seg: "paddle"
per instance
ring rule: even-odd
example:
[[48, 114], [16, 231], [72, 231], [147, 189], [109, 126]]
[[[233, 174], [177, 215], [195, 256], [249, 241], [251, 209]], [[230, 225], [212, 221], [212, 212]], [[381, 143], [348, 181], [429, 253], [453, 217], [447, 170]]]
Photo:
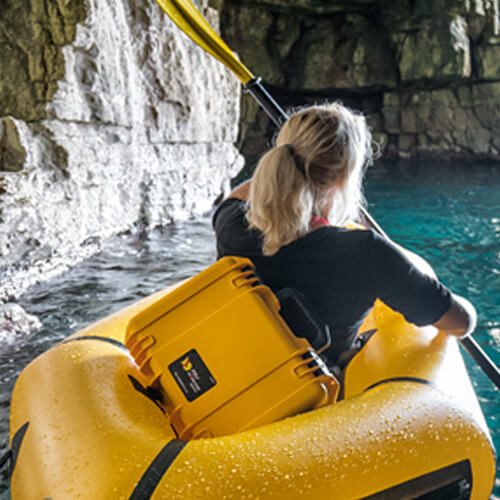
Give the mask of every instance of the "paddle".
[[[161, 8], [180, 29], [199, 46], [226, 66], [242, 83], [245, 92], [250, 94], [259, 104], [276, 126], [280, 126], [289, 116], [272, 97], [262, 84], [261, 78], [253, 75], [251, 71], [242, 64], [228, 46], [217, 34], [190, 0], [156, 0]], [[500, 371], [472, 337], [461, 339], [462, 344], [495, 385], [500, 389]], [[387, 235], [371, 216], [364, 207], [360, 207], [364, 219], [376, 232], [385, 238], [389, 239]]]
[[500, 370], [472, 337], [468, 336], [460, 340], [462, 345], [469, 353], [472, 358], [473, 358], [496, 387], [500, 389]]
[[[227, 45], [217, 34], [190, 0], [156, 0], [161, 8], [180, 29], [199, 46], [226, 66], [242, 83], [245, 92], [250, 94], [259, 104], [277, 127], [289, 118], [287, 114], [272, 97], [262, 84], [260, 77], [255, 77], [248, 68], [243, 65]], [[361, 214], [369, 226], [382, 236], [389, 239], [384, 231], [370, 215], [364, 207], [360, 207]]]

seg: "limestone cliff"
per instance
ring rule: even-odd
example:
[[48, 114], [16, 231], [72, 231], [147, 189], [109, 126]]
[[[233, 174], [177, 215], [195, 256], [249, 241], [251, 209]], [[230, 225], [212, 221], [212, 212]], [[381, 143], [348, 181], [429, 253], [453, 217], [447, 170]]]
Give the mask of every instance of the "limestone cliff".
[[[382, 144], [386, 157], [419, 158], [500, 159], [500, 29], [499, 0], [220, 0], [215, 2], [222, 10], [223, 35], [253, 72], [261, 76], [284, 105], [296, 106], [328, 99], [337, 99], [368, 114], [372, 126]], [[265, 147], [264, 132], [270, 134], [269, 122], [245, 96], [243, 104], [241, 135], [240, 140], [245, 154], [252, 162]]]
[[[31, 273], [35, 264], [39, 267], [88, 252], [98, 240], [139, 223], [153, 226], [206, 211], [227, 182], [240, 168], [240, 156], [233, 145], [236, 140], [239, 115], [239, 86], [223, 67], [201, 51], [171, 23], [153, 0], [3, 0], [0, 12], [0, 271], [4, 297], [15, 290], [4, 288], [7, 281], [22, 289], [23, 276]], [[204, 12], [214, 24], [218, 24], [217, 11], [202, 4]], [[16, 280], [8, 280], [15, 273]]]

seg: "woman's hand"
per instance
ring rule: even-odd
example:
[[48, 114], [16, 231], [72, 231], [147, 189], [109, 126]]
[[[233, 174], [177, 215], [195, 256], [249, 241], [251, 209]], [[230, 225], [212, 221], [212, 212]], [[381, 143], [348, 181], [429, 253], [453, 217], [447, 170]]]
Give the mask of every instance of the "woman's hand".
[[453, 294], [450, 309], [433, 325], [440, 330], [442, 330], [449, 334], [459, 338], [463, 338], [473, 332], [476, 326], [477, 320], [477, 315], [474, 306], [466, 299], [460, 296]]

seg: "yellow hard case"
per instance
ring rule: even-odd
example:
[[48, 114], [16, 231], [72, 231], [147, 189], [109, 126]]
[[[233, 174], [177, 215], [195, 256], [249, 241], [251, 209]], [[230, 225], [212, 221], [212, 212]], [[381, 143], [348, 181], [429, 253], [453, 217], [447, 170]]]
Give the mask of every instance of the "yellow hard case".
[[178, 436], [183, 439], [226, 435], [279, 420], [285, 417], [335, 402], [338, 391], [338, 383], [306, 340], [294, 335], [279, 314], [279, 302], [270, 289], [260, 283], [250, 260], [233, 257], [225, 257], [154, 303], [131, 319], [127, 327], [126, 344], [149, 384], [159, 389], [162, 395], [161, 403], [167, 412]]

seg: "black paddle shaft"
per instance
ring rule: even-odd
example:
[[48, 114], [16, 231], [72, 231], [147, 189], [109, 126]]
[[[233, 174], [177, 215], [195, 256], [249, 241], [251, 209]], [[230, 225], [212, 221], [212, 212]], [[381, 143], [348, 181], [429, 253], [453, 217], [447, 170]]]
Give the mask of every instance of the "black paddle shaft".
[[287, 113], [283, 109], [273, 98], [263, 85], [260, 77], [256, 77], [249, 82], [243, 87], [245, 92], [250, 94], [254, 98], [277, 127], [280, 127], [289, 117]]
[[461, 340], [462, 345], [490, 379], [496, 387], [500, 389], [500, 371], [498, 368], [489, 357], [482, 349], [472, 337], [466, 337]]

